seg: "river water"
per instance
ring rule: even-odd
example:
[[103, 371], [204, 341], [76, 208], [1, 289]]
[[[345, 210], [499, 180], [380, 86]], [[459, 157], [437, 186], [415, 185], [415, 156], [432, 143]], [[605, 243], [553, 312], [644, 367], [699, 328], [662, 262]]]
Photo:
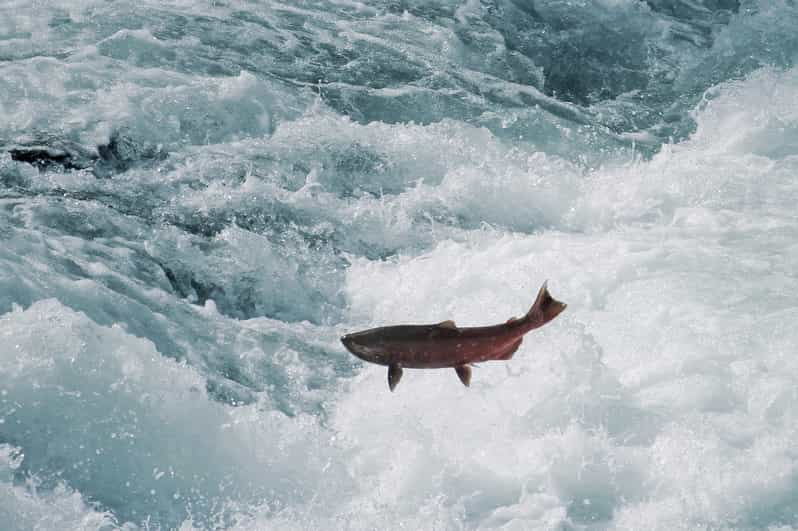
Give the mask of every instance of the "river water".
[[[4, 0], [0, 5], [0, 523], [8, 530], [219, 529], [789, 530], [798, 528], [798, 8], [795, 0], [302, 0], [281, 2], [268, 0]], [[341, 334], [382, 324], [455, 320], [460, 326], [497, 323], [524, 312], [545, 279], [569, 309], [549, 325], [530, 334], [512, 361], [481, 364], [467, 390], [452, 371], [407, 371], [395, 393], [388, 393], [385, 368], [362, 363], [342, 349]]]

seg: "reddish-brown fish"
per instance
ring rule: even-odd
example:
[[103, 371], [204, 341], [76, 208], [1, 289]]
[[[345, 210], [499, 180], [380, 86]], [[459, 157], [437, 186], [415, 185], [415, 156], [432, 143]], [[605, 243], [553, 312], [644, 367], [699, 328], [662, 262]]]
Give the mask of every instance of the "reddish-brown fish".
[[511, 318], [505, 323], [491, 326], [458, 328], [452, 320], [430, 325], [401, 325], [375, 328], [346, 335], [341, 338], [342, 343], [354, 355], [368, 362], [389, 366], [388, 377], [389, 388], [392, 392], [400, 381], [403, 368], [431, 369], [436, 368], [454, 368], [463, 384], [469, 386], [471, 377], [470, 364], [491, 360], [509, 360], [520, 346], [525, 334], [548, 323], [566, 308], [566, 304], [553, 299], [544, 282], [531, 309], [521, 319]]

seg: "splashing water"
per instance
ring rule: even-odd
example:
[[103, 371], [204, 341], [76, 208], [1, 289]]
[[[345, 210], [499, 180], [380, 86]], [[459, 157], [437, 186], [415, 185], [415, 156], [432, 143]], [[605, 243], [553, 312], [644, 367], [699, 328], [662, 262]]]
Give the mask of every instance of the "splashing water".
[[[798, 529], [798, 331], [798, 213], [798, 7], [792, 0], [441, 1], [151, 2], [55, 0], [33, 3], [10, 1], [0, 7], [0, 517], [7, 530], [210, 529]], [[529, 336], [512, 361], [480, 365], [466, 390], [451, 371], [418, 371], [388, 394], [384, 368], [359, 363], [337, 341], [344, 332], [385, 324], [454, 320], [461, 325], [492, 324], [525, 311], [543, 279], [569, 309], [554, 322]]]

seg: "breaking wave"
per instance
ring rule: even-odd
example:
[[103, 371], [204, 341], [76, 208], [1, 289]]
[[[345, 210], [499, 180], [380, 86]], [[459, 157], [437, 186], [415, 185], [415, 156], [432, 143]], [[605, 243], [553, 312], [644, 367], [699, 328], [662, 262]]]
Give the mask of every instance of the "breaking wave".
[[[55, 0], [42, 3], [6, 2], [0, 11], [0, 519], [11, 529], [663, 529], [798, 529], [798, 336], [792, 324], [798, 315], [798, 180], [798, 6], [791, 0], [418, 1], [199, 2], [122, 2]], [[525, 310], [544, 279], [569, 311], [529, 337], [510, 363], [483, 363], [466, 390], [449, 371], [409, 371], [396, 393], [387, 393], [384, 369], [364, 364], [345, 352], [337, 338], [348, 331], [390, 323], [454, 320], [462, 326], [500, 322]]]

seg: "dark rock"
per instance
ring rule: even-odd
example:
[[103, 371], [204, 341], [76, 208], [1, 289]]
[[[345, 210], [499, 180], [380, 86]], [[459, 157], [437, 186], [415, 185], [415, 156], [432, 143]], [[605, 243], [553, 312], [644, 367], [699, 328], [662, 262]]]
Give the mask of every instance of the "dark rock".
[[101, 178], [124, 172], [141, 163], [164, 160], [168, 155], [161, 147], [151, 144], [138, 142], [132, 138], [116, 131], [111, 136], [108, 143], [97, 147], [99, 157], [93, 168], [94, 175]]

